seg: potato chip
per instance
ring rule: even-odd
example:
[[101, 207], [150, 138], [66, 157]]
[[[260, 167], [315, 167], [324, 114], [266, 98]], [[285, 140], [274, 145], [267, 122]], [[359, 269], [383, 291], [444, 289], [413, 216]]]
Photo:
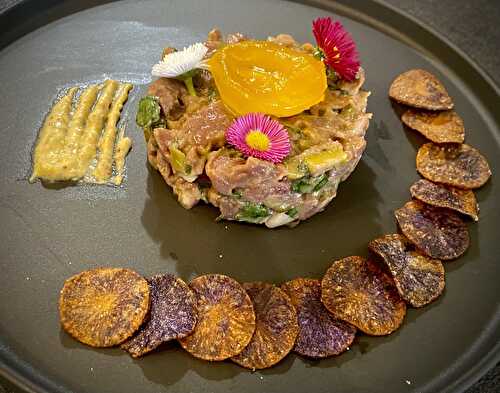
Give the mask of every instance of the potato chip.
[[443, 291], [445, 284], [445, 274], [443, 264], [438, 259], [431, 259], [415, 251], [413, 246], [404, 236], [397, 234], [392, 234], [373, 240], [369, 244], [369, 249], [373, 252], [381, 257], [387, 266], [394, 280], [399, 293], [404, 300], [414, 307], [422, 307], [436, 299]]
[[420, 69], [414, 69], [403, 73], [396, 78], [391, 84], [389, 92], [389, 96], [393, 99], [403, 104], [417, 108], [432, 110], [445, 110], [453, 108], [453, 102], [442, 83], [432, 74], [427, 71]]
[[469, 235], [468, 230], [463, 220], [454, 212], [448, 209], [440, 208], [425, 204], [417, 200], [407, 202], [402, 208], [395, 210], [395, 215], [402, 232], [420, 251], [432, 258], [444, 260], [456, 259], [466, 251], [469, 245]]
[[347, 350], [352, 343], [356, 333], [355, 327], [343, 321], [337, 319], [331, 315], [321, 302], [321, 284], [319, 280], [303, 278], [298, 278], [280, 285], [281, 287], [289, 296], [297, 312], [299, 327], [299, 333], [295, 344], [294, 351], [301, 355], [312, 358], [322, 358], [339, 354]]
[[184, 281], [171, 274], [162, 274], [155, 276], [148, 280], [150, 290], [151, 304], [149, 318], [136, 335], [122, 344], [121, 348], [127, 351], [132, 357], [139, 357], [153, 350], [163, 343], [176, 339], [185, 337], [193, 332], [196, 324], [196, 300], [193, 292]]
[[428, 143], [421, 146], [417, 154], [416, 163], [418, 172], [427, 179], [437, 183], [441, 183], [463, 189], [471, 189], [478, 188], [485, 184], [491, 175], [491, 172], [487, 160], [477, 150], [466, 144], [455, 144], [437, 145], [433, 143]]
[[189, 285], [194, 292], [197, 300], [198, 321], [193, 333], [179, 341], [183, 348], [194, 356], [205, 360], [216, 361], [224, 360], [237, 355], [248, 345], [255, 330], [255, 314], [251, 300], [241, 285], [235, 280], [227, 276], [218, 274], [209, 274], [195, 278]]
[[439, 143], [463, 143], [465, 136], [465, 130], [463, 121], [459, 115], [454, 111], [450, 110], [438, 112], [426, 111], [419, 111], [412, 109], [408, 109], [402, 116], [402, 122], [409, 127], [419, 132], [432, 142]]
[[148, 312], [150, 299], [150, 293], [147, 281], [139, 275], [131, 270], [119, 268], [100, 268], [80, 273], [66, 280], [60, 294], [59, 309], [61, 323], [64, 329], [75, 338], [85, 344], [96, 347], [108, 347], [120, 344], [132, 335], [141, 325]]
[[365, 333], [371, 335], [386, 335], [392, 333], [402, 324], [406, 311], [406, 304], [401, 298], [395, 286], [393, 279], [374, 262], [358, 256], [352, 256], [334, 262], [325, 274], [321, 283], [322, 292], [321, 299], [325, 306], [335, 317], [350, 323]]
[[250, 297], [254, 307], [256, 318], [256, 327], [255, 332], [248, 346], [239, 354], [232, 358], [233, 361], [242, 366], [254, 370], [267, 368], [272, 366], [284, 358], [293, 348], [299, 329], [296, 311], [290, 299], [284, 291], [271, 284], [260, 282], [242, 284], [244, 288]]
[[411, 196], [427, 204], [439, 207], [448, 208], [469, 216], [476, 221], [478, 221], [479, 208], [473, 191], [459, 189], [452, 187], [433, 183], [425, 179], [421, 179], [415, 183], [410, 187]]

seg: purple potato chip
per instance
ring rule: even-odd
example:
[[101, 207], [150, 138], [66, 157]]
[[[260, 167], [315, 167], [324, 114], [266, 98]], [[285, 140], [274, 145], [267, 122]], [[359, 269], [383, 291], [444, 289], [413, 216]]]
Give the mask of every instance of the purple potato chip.
[[127, 351], [132, 357], [139, 357], [153, 350], [163, 343], [173, 340], [185, 337], [192, 333], [196, 325], [197, 318], [195, 297], [193, 292], [184, 281], [170, 274], [157, 275], [148, 280], [151, 297], [151, 302], [149, 318], [136, 335], [121, 345], [121, 348]]
[[297, 278], [281, 285], [281, 289], [287, 293], [296, 309], [299, 326], [299, 333], [295, 344], [294, 351], [299, 354], [307, 357], [316, 358], [324, 358], [330, 356], [337, 355], [347, 350], [352, 343], [355, 337], [356, 331], [355, 327], [345, 322], [335, 318], [324, 306], [321, 301], [321, 284], [319, 280], [304, 278]]
[[397, 234], [391, 234], [371, 241], [368, 246], [371, 251], [381, 257], [387, 266], [394, 280], [399, 293], [403, 299], [414, 307], [422, 307], [436, 299], [443, 292], [445, 285], [445, 273], [443, 265], [440, 260], [429, 258], [414, 250], [414, 248], [404, 236]]
[[469, 190], [465, 190], [433, 183], [425, 179], [420, 179], [411, 186], [410, 190], [412, 197], [417, 199], [429, 205], [451, 209], [461, 213], [470, 217], [475, 221], [479, 221], [479, 208], [473, 191]]
[[402, 207], [395, 211], [395, 215], [400, 228], [403, 234], [421, 251], [425, 254], [434, 259], [447, 260], [455, 259], [462, 255], [469, 247], [470, 241], [467, 226], [458, 214], [448, 209], [440, 208], [425, 204], [417, 200], [414, 200], [407, 203]]

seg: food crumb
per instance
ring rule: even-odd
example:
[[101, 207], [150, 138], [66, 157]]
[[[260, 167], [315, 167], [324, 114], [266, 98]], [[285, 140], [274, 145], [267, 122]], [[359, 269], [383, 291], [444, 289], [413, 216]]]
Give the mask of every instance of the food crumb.
[[224, 227], [225, 230], [228, 230], [229, 228], [226, 224]]
[[27, 282], [28, 281], [32, 279], [30, 277], [26, 277]]
[[90, 367], [90, 371], [93, 372], [94, 371], [93, 367]]
[[222, 259], [223, 258], [223, 254], [219, 254], [219, 259]]
[[411, 381], [409, 380], [407, 380], [405, 381], [407, 385], [411, 385]]

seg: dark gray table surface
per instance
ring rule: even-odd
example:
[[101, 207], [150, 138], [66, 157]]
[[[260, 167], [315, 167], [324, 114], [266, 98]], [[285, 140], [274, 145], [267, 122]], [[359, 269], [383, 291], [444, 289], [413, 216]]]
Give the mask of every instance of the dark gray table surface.
[[[388, 3], [405, 11], [428, 24], [432, 28], [446, 37], [466, 53], [485, 70], [489, 73], [492, 78], [500, 85], [500, 28], [498, 28], [500, 20], [500, 1], [494, 0], [384, 0]], [[497, 365], [472, 387], [468, 389], [466, 393], [500, 393], [500, 365]], [[20, 391], [7, 381], [0, 379], [0, 393], [17, 393]], [[23, 0], [0, 0], [0, 14], [4, 11]]]

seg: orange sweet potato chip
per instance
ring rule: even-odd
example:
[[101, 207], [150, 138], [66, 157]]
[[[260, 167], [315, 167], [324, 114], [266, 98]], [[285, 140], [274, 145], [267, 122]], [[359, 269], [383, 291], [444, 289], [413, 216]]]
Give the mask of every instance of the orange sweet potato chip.
[[148, 312], [150, 300], [150, 293], [147, 281], [139, 275], [131, 270], [118, 268], [101, 268], [82, 272], [68, 279], [61, 290], [59, 304], [60, 320], [64, 329], [75, 338], [85, 344], [96, 347], [108, 347], [120, 344], [128, 338], [140, 327]]
[[402, 324], [406, 311], [406, 304], [401, 298], [391, 277], [381, 269], [379, 265], [372, 261], [356, 256], [352, 256], [334, 262], [326, 272], [321, 283], [322, 292], [321, 299], [325, 306], [335, 317], [350, 323], [365, 333], [371, 335], [386, 335], [392, 333]]
[[453, 110], [443, 111], [438, 112], [434, 111], [428, 111], [409, 109], [402, 115], [402, 122], [409, 127], [419, 132], [432, 142], [439, 143], [463, 143], [465, 136], [465, 130], [463, 121], [459, 115]]
[[448, 185], [463, 189], [470, 189], [479, 188], [487, 182], [491, 175], [491, 171], [487, 161], [484, 156], [471, 146], [464, 144], [451, 144], [439, 145], [432, 143], [427, 143], [422, 146], [417, 153], [416, 164], [418, 172], [424, 177], [431, 181]]
[[299, 329], [296, 311], [289, 297], [279, 288], [271, 284], [262, 282], [255, 282], [242, 284], [252, 301], [256, 316], [256, 327], [255, 332], [250, 342], [244, 350], [239, 354], [232, 358], [233, 361], [242, 366], [254, 370], [267, 368], [272, 366], [284, 358], [293, 348]]
[[242, 352], [249, 343], [255, 330], [255, 314], [251, 300], [242, 286], [235, 280], [227, 276], [218, 274], [207, 274], [194, 279], [189, 285], [196, 295], [198, 319], [194, 332], [190, 335], [179, 340], [182, 347], [194, 356], [205, 360], [218, 361], [230, 358]]
[[403, 104], [417, 108], [432, 110], [447, 110], [453, 108], [453, 102], [442, 83], [430, 72], [420, 69], [413, 69], [399, 75], [391, 84], [389, 92], [389, 96], [393, 99]]

